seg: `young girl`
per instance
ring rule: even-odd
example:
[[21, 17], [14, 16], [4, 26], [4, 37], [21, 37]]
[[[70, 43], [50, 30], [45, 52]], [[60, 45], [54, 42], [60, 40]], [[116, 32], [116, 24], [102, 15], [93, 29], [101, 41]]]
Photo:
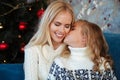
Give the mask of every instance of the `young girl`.
[[64, 40], [64, 41], [68, 46], [69, 44], [68, 49], [66, 48], [63, 53], [62, 53], [60, 57], [57, 57], [54, 61], [52, 65], [48, 76], [48, 80], [117, 80], [115, 75], [114, 74], [112, 64], [113, 66], [113, 62], [111, 58], [108, 53], [108, 46], [103, 35], [101, 30], [100, 27], [93, 23], [83, 20], [77, 20], [74, 25], [72, 30], [70, 32], [66, 37]]
[[56, 56], [60, 55], [61, 51], [63, 51], [63, 50], [65, 46], [63, 43], [63, 40], [70, 30], [71, 26], [74, 21], [74, 17], [73, 10], [71, 5], [62, 1], [54, 1], [49, 5], [45, 11], [44, 15], [43, 15], [39, 25], [38, 30], [26, 46], [25, 49], [25, 59], [24, 64], [25, 80], [46, 80], [49, 72], [50, 67], [53, 61]]

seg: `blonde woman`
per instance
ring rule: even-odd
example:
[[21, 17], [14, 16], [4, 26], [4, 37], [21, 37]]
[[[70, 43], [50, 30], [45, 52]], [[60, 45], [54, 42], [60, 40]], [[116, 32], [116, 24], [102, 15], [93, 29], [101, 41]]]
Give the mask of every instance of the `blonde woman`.
[[83, 20], [79, 20], [77, 21], [76, 21], [72, 29], [69, 34], [68, 34], [64, 40], [64, 42], [68, 45], [69, 45], [67, 49], [62, 53], [60, 57], [57, 57], [54, 61], [52, 65], [49, 73], [48, 80], [117, 80], [115, 75], [113, 71], [113, 61], [109, 55], [108, 52], [108, 46], [105, 40], [101, 30], [100, 27], [93, 23], [88, 22], [88, 21]]
[[72, 23], [73, 25], [74, 20], [74, 16], [72, 7], [70, 6], [71, 5], [62, 1], [54, 1], [48, 6], [40, 22], [38, 30], [26, 46], [25, 49], [25, 57], [24, 64], [25, 80], [46, 80], [49, 72], [49, 70], [54, 58], [58, 56], [63, 50], [65, 46], [65, 44], [63, 44], [63, 40], [64, 38], [70, 30]]

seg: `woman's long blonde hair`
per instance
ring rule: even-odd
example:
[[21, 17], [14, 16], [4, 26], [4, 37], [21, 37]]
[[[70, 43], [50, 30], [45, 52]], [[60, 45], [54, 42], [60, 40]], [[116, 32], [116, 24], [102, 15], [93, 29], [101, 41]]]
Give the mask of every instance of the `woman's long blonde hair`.
[[49, 29], [49, 27], [52, 21], [53, 21], [57, 14], [63, 11], [67, 11], [71, 14], [72, 18], [71, 26], [73, 24], [74, 20], [74, 14], [72, 6], [68, 3], [61, 1], [53, 1], [47, 8], [44, 13], [41, 20], [40, 21], [38, 28], [38, 30], [35, 34], [31, 39], [27, 45], [26, 46], [26, 47], [30, 47], [36, 45], [43, 45], [47, 43], [51, 46], [53, 46], [51, 40]]

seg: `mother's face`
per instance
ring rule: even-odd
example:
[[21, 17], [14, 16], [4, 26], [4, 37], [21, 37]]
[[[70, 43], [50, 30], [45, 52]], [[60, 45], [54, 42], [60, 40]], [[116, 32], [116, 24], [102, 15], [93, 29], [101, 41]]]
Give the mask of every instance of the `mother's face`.
[[63, 40], [66, 35], [66, 33], [67, 35], [70, 30], [72, 20], [72, 16], [69, 12], [65, 11], [63, 11], [59, 13], [55, 18], [50, 25], [50, 32], [51, 38], [53, 43], [57, 43], [58, 44], [62, 43]]
[[73, 27], [67, 36], [65, 37], [64, 42], [68, 45], [72, 47], [80, 48], [81, 47], [85, 47], [86, 45], [86, 38], [83, 37], [86, 36], [82, 34], [82, 28], [80, 27], [81, 25], [77, 23], [75, 23]]

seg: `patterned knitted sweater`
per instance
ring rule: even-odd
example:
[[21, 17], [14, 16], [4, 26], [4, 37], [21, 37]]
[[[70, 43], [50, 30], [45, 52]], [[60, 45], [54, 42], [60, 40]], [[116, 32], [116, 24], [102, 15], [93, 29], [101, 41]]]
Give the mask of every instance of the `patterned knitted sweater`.
[[[57, 57], [54, 61], [50, 69], [49, 75], [48, 76], [48, 80], [117, 80], [114, 74], [112, 69], [106, 70], [105, 69], [102, 63], [100, 69], [103, 72], [99, 73], [101, 72], [96, 72], [92, 70], [94, 64], [87, 55], [88, 53], [88, 49], [87, 47], [83, 48], [75, 48], [69, 47], [69, 48], [71, 52], [71, 54], [69, 58]], [[104, 62], [106, 60], [102, 60], [104, 64]], [[110, 69], [109, 63], [108, 66]]]

